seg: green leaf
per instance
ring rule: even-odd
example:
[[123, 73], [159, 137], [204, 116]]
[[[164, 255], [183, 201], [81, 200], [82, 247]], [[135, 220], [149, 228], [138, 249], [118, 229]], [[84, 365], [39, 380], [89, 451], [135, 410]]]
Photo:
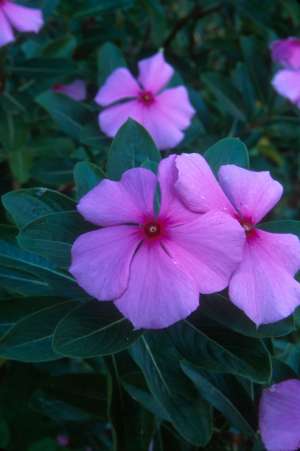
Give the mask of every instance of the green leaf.
[[62, 94], [57, 94], [51, 91], [47, 91], [36, 98], [36, 102], [48, 112], [58, 127], [66, 133], [66, 134], [79, 141], [82, 133], [84, 124], [90, 120], [91, 112], [89, 108], [78, 102]]
[[155, 145], [151, 137], [143, 127], [133, 120], [129, 119], [119, 130], [113, 142], [108, 155], [107, 171], [109, 177], [115, 180], [119, 180], [124, 172], [128, 169], [141, 166], [146, 160], [156, 162], [160, 162], [160, 154]]
[[30, 179], [31, 173], [32, 162], [33, 156], [28, 147], [19, 148], [14, 150], [9, 153], [9, 166], [15, 180], [22, 184], [26, 182]]
[[[247, 436], [250, 437], [255, 435], [255, 430], [246, 418], [249, 417], [249, 414], [252, 410], [252, 421], [255, 419], [254, 408], [247, 399], [247, 395], [234, 379], [226, 376], [210, 374], [198, 368], [187, 361], [182, 361], [181, 366], [184, 372], [192, 381], [203, 398], [219, 411], [227, 418], [231, 425]], [[245, 406], [241, 405], [244, 401]]]
[[26, 225], [20, 232], [17, 238], [18, 242], [22, 248], [35, 253], [45, 258], [60, 268], [69, 268], [71, 261], [71, 247], [75, 240], [82, 234], [91, 230], [90, 225], [75, 211], [61, 211], [50, 213], [41, 217]]
[[[257, 327], [243, 312], [223, 296], [216, 294], [218, 295], [202, 296], [201, 301], [201, 315], [207, 316], [221, 325], [243, 335], [256, 338], [277, 337], [287, 335], [292, 332], [295, 328], [293, 317], [291, 316], [281, 321]], [[205, 319], [202, 320], [205, 324]]]
[[207, 150], [204, 155], [214, 173], [217, 174], [220, 167], [227, 164], [233, 164], [241, 167], [248, 168], [249, 166], [249, 157], [247, 147], [239, 139], [235, 138], [224, 138], [219, 141]]
[[116, 353], [126, 348], [138, 338], [141, 332], [133, 330], [132, 326], [125, 318], [121, 317], [117, 310], [111, 302], [91, 301], [80, 306], [64, 318], [57, 326], [55, 333], [53, 344], [55, 351], [64, 356], [85, 358]]
[[217, 106], [225, 115], [229, 114], [233, 116], [234, 118], [243, 122], [247, 121], [245, 114], [243, 105], [241, 104], [241, 100], [239, 92], [235, 89], [229, 81], [220, 75], [216, 73], [207, 73], [202, 75], [202, 79], [209, 89], [217, 99]]
[[113, 11], [119, 8], [128, 8], [132, 6], [134, 1], [135, 0], [101, 0], [101, 1], [98, 5], [93, 7], [89, 7], [85, 9], [81, 9], [75, 16], [77, 18], [81, 18], [87, 16], [94, 16], [100, 13], [109, 12]]
[[78, 200], [82, 197], [93, 188], [101, 181], [104, 176], [102, 170], [95, 165], [89, 162], [84, 161], [76, 164], [74, 168], [74, 178]]
[[16, 325], [16, 323], [24, 317], [32, 314], [42, 309], [47, 307], [52, 306], [57, 303], [57, 298], [37, 297], [39, 298], [32, 297], [27, 298], [21, 298], [11, 299], [4, 301], [0, 301], [0, 333], [3, 334]]
[[120, 67], [127, 67], [126, 62], [119, 48], [112, 43], [108, 42], [101, 46], [98, 52], [97, 62], [98, 66], [98, 83], [100, 87], [103, 84], [108, 76], [116, 69]]
[[[72, 373], [49, 377], [43, 384], [40, 389], [35, 392], [30, 402], [31, 406], [36, 410], [38, 410], [43, 414], [55, 420], [66, 421], [84, 421], [96, 418], [103, 421], [107, 421], [107, 379], [104, 375], [92, 373]], [[61, 407], [64, 402], [64, 409], [58, 408]]]
[[238, 334], [227, 329], [222, 328], [219, 324], [212, 321], [197, 321], [198, 312], [190, 319], [176, 324], [167, 330], [176, 348], [185, 359], [206, 370], [232, 374], [237, 375], [258, 383], [266, 383], [270, 380], [271, 374], [271, 362], [269, 354], [266, 348], [261, 340], [247, 337]]
[[0, 239], [0, 284], [10, 292], [17, 293], [23, 296], [50, 296], [54, 295], [77, 299], [88, 298], [88, 297], [75, 282], [73, 278], [67, 274], [59, 270], [45, 259], [35, 254], [22, 250], [16, 243], [14, 237], [4, 235], [3, 225], [0, 229], [1, 234], [5, 239]]
[[8, 424], [5, 420], [0, 420], [0, 447], [2, 448], [6, 448], [9, 446], [10, 438], [10, 432]]
[[56, 304], [50, 307], [44, 308], [37, 312], [22, 319], [0, 339], [0, 357], [26, 362], [39, 362], [55, 360], [61, 358], [52, 349], [52, 336], [57, 323], [69, 312], [77, 305], [71, 301], [64, 301]]
[[133, 345], [130, 351], [132, 357], [143, 373], [150, 391], [166, 417], [169, 418], [177, 432], [187, 441], [196, 446], [205, 446], [209, 441], [211, 434], [211, 412], [206, 402], [199, 397], [194, 389], [182, 372], [179, 364], [180, 356], [169, 337], [166, 331], [157, 331], [153, 333], [148, 332]]
[[2, 203], [18, 227], [22, 228], [31, 222], [38, 218], [54, 211], [69, 210], [75, 210], [76, 203], [70, 198], [56, 191], [40, 187], [42, 188], [36, 188], [13, 191], [9, 192], [2, 197]]
[[258, 226], [260, 229], [275, 233], [280, 233], [295, 234], [300, 240], [300, 221], [294, 220], [275, 220], [277, 221], [272, 221], [263, 223]]
[[25, 64], [22, 60], [16, 64], [12, 66], [8, 66], [7, 69], [15, 74], [22, 74], [22, 77], [31, 77], [43, 79], [47, 78], [51, 78], [56, 79], [57, 77], [61, 77], [74, 76], [74, 73], [76, 73], [76, 63], [69, 59], [59, 58], [41, 58], [36, 58], [27, 60]]

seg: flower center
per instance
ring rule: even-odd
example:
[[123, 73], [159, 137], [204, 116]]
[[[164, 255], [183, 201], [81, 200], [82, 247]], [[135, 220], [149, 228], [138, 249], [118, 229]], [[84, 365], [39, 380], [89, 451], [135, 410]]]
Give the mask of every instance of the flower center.
[[145, 105], [148, 106], [154, 103], [155, 99], [153, 95], [150, 91], [141, 91], [138, 96], [139, 101]]
[[160, 224], [159, 224], [155, 222], [150, 222], [144, 225], [144, 231], [147, 236], [147, 237], [152, 238], [158, 237], [161, 233], [161, 229]]
[[254, 222], [250, 219], [252, 218], [239, 218], [239, 221], [242, 227], [243, 227], [248, 238], [256, 236], [255, 224], [252, 223]]

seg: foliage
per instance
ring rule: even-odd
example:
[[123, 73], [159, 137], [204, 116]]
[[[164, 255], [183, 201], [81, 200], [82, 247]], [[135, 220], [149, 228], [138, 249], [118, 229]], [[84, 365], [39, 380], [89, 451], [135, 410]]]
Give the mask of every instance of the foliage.
[[[155, 171], [161, 156], [142, 127], [132, 121], [126, 123], [112, 142], [100, 132], [97, 121], [98, 109], [93, 100], [100, 86], [113, 69], [124, 66], [135, 68], [137, 60], [164, 47], [167, 60], [176, 68], [176, 78], [184, 80], [197, 113], [182, 143], [173, 152], [200, 152], [215, 169], [227, 162], [259, 170], [268, 170], [285, 186], [285, 196], [274, 215], [262, 228], [300, 235], [299, 208], [300, 158], [299, 110], [274, 93], [270, 82], [273, 71], [268, 45], [275, 38], [296, 34], [300, 24], [300, 4], [294, 0], [211, 0], [207, 1], [113, 0], [23, 0], [23, 4], [42, 8], [47, 24], [39, 35], [21, 35], [15, 44], [0, 49], [0, 190], [2, 197], [0, 236], [0, 447], [13, 451], [58, 451], [56, 436], [63, 433], [70, 437], [70, 449], [82, 450], [148, 451], [151, 443], [154, 451], [239, 450], [263, 450], [257, 431], [257, 404], [263, 387], [291, 376], [300, 376], [299, 312], [283, 321], [257, 329], [245, 315], [228, 301], [226, 293], [202, 298], [201, 308], [188, 319], [162, 331], [135, 331], [127, 320], [121, 317], [112, 303], [98, 303], [82, 291], [68, 272], [71, 246], [76, 237], [91, 228], [76, 211], [76, 202], [105, 176], [117, 180], [126, 169], [142, 165]], [[88, 85], [88, 100], [77, 102], [52, 90], [55, 84], [70, 82], [77, 78], [85, 79]]]

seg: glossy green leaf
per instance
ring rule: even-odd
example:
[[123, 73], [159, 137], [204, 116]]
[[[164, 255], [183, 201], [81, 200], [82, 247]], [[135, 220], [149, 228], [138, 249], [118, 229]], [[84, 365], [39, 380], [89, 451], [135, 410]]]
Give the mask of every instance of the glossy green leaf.
[[42, 188], [35, 188], [13, 191], [6, 193], [2, 198], [2, 203], [18, 227], [22, 228], [26, 225], [42, 216], [46, 215], [55, 211], [68, 210], [75, 210], [75, 202], [70, 198], [56, 191], [41, 187]]
[[84, 161], [76, 164], [74, 168], [74, 178], [76, 187], [77, 195], [78, 200], [85, 195], [89, 191], [93, 188], [101, 181], [104, 176], [103, 171], [95, 165], [89, 162]]
[[[291, 316], [281, 321], [257, 327], [245, 314], [232, 303], [222, 295], [214, 295], [212, 296], [203, 296], [201, 300], [201, 314], [210, 318], [225, 327], [243, 335], [256, 338], [277, 337], [287, 335], [292, 332], [295, 328], [293, 317]], [[203, 318], [203, 323], [205, 324], [205, 318]]]
[[270, 380], [271, 374], [271, 363], [269, 353], [261, 340], [247, 337], [236, 333], [221, 327], [220, 324], [208, 320], [198, 323], [197, 317], [193, 316], [192, 320], [187, 320], [180, 322], [168, 329], [168, 333], [172, 340], [174, 345], [183, 357], [198, 366], [208, 371], [219, 371], [225, 373], [229, 373], [246, 378], [259, 383], [266, 383]]
[[204, 155], [214, 173], [217, 174], [220, 167], [227, 164], [233, 164], [241, 167], [248, 168], [249, 166], [249, 157], [247, 147], [239, 139], [235, 138], [224, 138], [212, 146], [206, 151]]
[[[252, 409], [252, 422], [255, 417], [254, 412], [254, 406], [248, 401], [245, 406], [241, 406], [243, 401], [247, 399], [246, 395], [242, 388], [238, 385], [237, 381], [230, 377], [211, 374], [200, 369], [185, 360], [180, 364], [184, 372], [192, 381], [203, 398], [219, 411], [227, 418], [231, 425], [247, 436], [255, 436], [255, 430], [248, 421], [247, 418]], [[241, 407], [242, 407], [244, 411], [240, 411]]]
[[55, 333], [53, 344], [56, 352], [62, 355], [70, 357], [79, 357], [84, 358], [112, 354], [127, 348], [139, 337], [140, 331], [134, 331], [131, 325], [126, 319], [122, 318], [112, 303], [108, 302], [91, 301], [80, 306], [64, 318], [57, 326]]
[[20, 232], [17, 239], [21, 247], [44, 257], [58, 267], [64, 268], [68, 269], [71, 263], [71, 247], [75, 240], [82, 234], [90, 231], [92, 227], [84, 220], [80, 214], [75, 211], [60, 211], [50, 213], [39, 218], [27, 224]]
[[150, 391], [167, 418], [169, 418], [177, 432], [187, 441], [196, 446], [204, 446], [209, 441], [211, 434], [211, 413], [206, 402], [199, 397], [181, 370], [179, 363], [180, 355], [174, 346], [166, 331], [157, 331], [153, 333], [148, 332], [133, 345], [130, 352], [135, 362], [139, 366], [143, 373]]
[[49, 361], [57, 359], [61, 357], [52, 350], [52, 338], [54, 330], [58, 322], [77, 305], [71, 301], [66, 301], [57, 303], [50, 307], [44, 308], [18, 321], [14, 327], [8, 331], [9, 332], [0, 339], [0, 357], [26, 362], [34, 362]]
[[64, 95], [55, 93], [51, 91], [49, 91], [37, 96], [36, 102], [48, 112], [59, 128], [62, 130], [68, 135], [79, 141], [80, 139], [84, 123], [87, 123], [90, 119], [90, 110], [78, 102]]
[[119, 180], [124, 172], [128, 169], [141, 166], [146, 160], [156, 162], [160, 162], [160, 154], [150, 136], [143, 127], [133, 120], [129, 119], [120, 129], [115, 138], [108, 154], [107, 172], [109, 177], [115, 180]]

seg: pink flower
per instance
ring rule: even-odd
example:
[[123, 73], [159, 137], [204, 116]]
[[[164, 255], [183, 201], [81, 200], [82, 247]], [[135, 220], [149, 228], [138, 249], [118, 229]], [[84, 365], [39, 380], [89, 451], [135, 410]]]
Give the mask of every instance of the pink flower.
[[[164, 328], [186, 317], [199, 306], [199, 293], [212, 293], [225, 288], [232, 273], [240, 261], [244, 242], [244, 234], [238, 222], [221, 212], [211, 212], [200, 216], [190, 212], [182, 205], [175, 195], [173, 187], [177, 176], [175, 165], [176, 156], [172, 155], [160, 163], [158, 177], [145, 168], [134, 168], [125, 172], [120, 181], [103, 180], [93, 189], [81, 199], [78, 209], [85, 219], [103, 228], [82, 235], [73, 243], [71, 272], [81, 287], [92, 296], [101, 301], [112, 300], [125, 317], [131, 321], [136, 328]], [[161, 204], [159, 213], [155, 214], [153, 204], [158, 182], [160, 186]]]
[[64, 434], [59, 434], [56, 438], [57, 443], [62, 447], [68, 447], [70, 444], [70, 437], [68, 435]]
[[292, 37], [288, 37], [290, 38], [275, 41], [271, 44], [272, 60], [284, 66], [289, 69], [300, 70], [300, 39]]
[[260, 401], [259, 416], [259, 426], [262, 439], [267, 451], [297, 451], [300, 446], [300, 380], [292, 379], [276, 384], [269, 388], [264, 390]]
[[258, 229], [256, 226], [263, 218], [277, 203], [281, 197], [283, 189], [281, 185], [270, 177], [269, 172], [259, 172], [251, 171], [232, 165], [221, 166], [218, 176], [220, 185], [217, 181], [204, 158], [198, 154], [188, 154], [177, 157], [176, 163], [179, 173], [176, 189], [181, 198], [189, 209], [194, 212], [203, 213], [210, 211], [219, 210], [226, 212], [240, 223], [244, 230], [246, 238], [242, 261], [234, 273], [229, 284], [229, 295], [232, 302], [246, 313], [256, 324], [275, 322], [290, 315], [300, 303], [300, 285], [293, 277], [300, 268], [300, 243], [296, 235], [271, 233]]
[[34, 32], [36, 33], [40, 30], [44, 23], [43, 21], [42, 12], [38, 9], [30, 8], [15, 4], [12, 0], [0, 0], [0, 47], [14, 41], [14, 37], [13, 28], [21, 32]]
[[298, 71], [290, 70], [287, 69], [283, 70], [279, 70], [272, 80], [272, 84], [275, 90], [282, 96], [287, 98], [293, 103], [300, 108], [300, 70]]
[[84, 101], [86, 98], [87, 94], [86, 85], [84, 81], [82, 80], [75, 80], [75, 81], [69, 84], [57, 84], [53, 86], [53, 90], [54, 92], [63, 94], [77, 101]]
[[293, 103], [300, 108], [300, 39], [290, 37], [286, 39], [274, 41], [271, 46], [272, 57], [274, 61], [279, 63], [285, 67], [285, 69], [278, 71], [275, 75], [272, 81], [272, 84], [275, 90], [281, 95], [289, 99]]
[[149, 132], [159, 149], [165, 149], [174, 147], [183, 139], [184, 135], [182, 131], [188, 127], [195, 112], [189, 101], [187, 90], [182, 85], [174, 88], [165, 89], [174, 72], [173, 68], [165, 61], [163, 53], [159, 52], [152, 57], [142, 60], [138, 63], [139, 73], [137, 80], [132, 76], [128, 69], [124, 68], [116, 69], [108, 78], [96, 96], [96, 102], [102, 106], [107, 107], [99, 116], [100, 129], [109, 136], [114, 137], [121, 126], [130, 118], [138, 122]]

